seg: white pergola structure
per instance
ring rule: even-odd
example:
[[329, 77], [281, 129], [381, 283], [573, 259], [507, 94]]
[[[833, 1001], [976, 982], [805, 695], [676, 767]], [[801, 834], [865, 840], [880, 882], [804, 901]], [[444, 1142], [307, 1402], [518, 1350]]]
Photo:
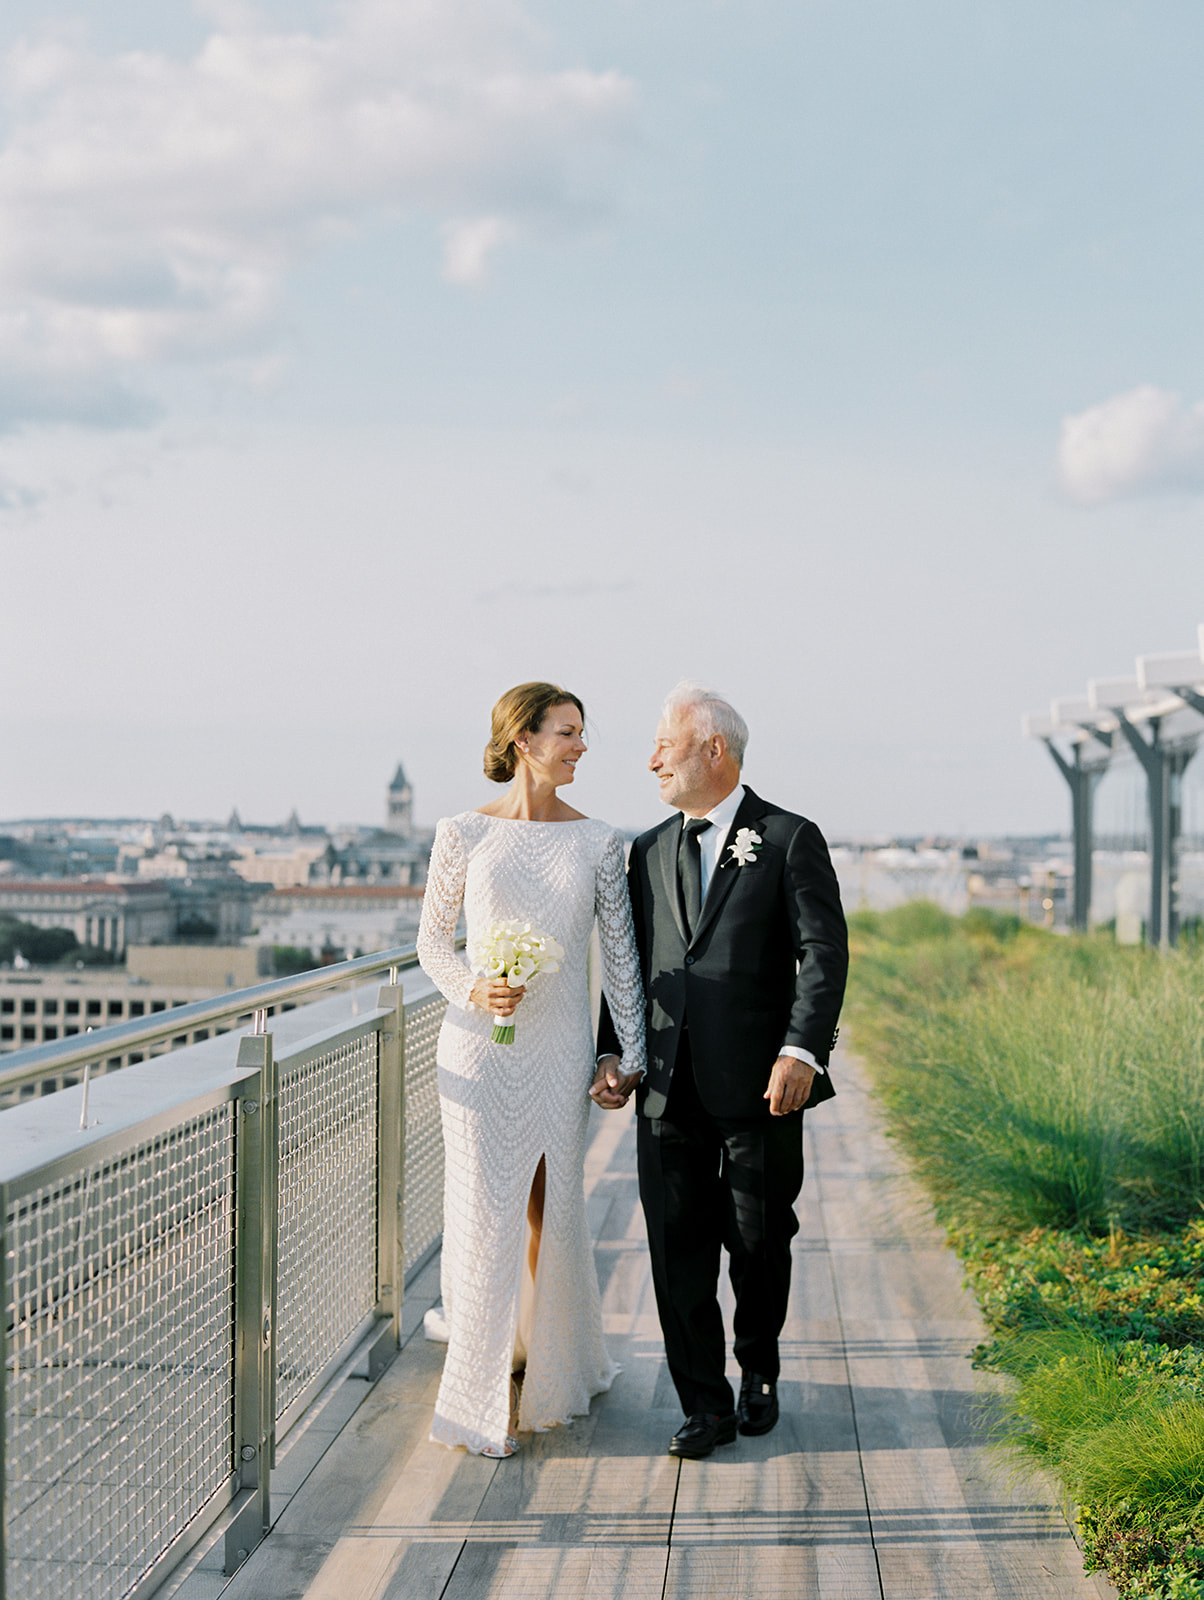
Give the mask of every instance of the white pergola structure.
[[1054, 699], [1048, 712], [1030, 714], [1021, 719], [1024, 735], [1042, 739], [1071, 790], [1074, 861], [1072, 923], [1083, 930], [1088, 926], [1091, 898], [1093, 790], [1124, 743], [1133, 751], [1145, 774], [1150, 826], [1150, 892], [1149, 943], [1168, 946], [1176, 942], [1178, 923], [1175, 891], [1177, 846], [1181, 817], [1180, 782], [1204, 732], [1204, 627], [1201, 623], [1195, 651], [1139, 656], [1134, 677], [1090, 680], [1086, 697]]

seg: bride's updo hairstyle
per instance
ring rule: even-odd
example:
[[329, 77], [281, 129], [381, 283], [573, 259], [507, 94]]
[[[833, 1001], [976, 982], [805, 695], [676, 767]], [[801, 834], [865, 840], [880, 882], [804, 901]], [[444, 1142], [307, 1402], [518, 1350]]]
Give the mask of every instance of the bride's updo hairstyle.
[[487, 779], [498, 784], [513, 780], [517, 766], [516, 741], [524, 734], [538, 731], [549, 711], [558, 705], [572, 703], [585, 721], [584, 705], [576, 695], [556, 685], [545, 682], [531, 682], [519, 685], [505, 692], [493, 707], [491, 722], [491, 737], [484, 754], [484, 772]]

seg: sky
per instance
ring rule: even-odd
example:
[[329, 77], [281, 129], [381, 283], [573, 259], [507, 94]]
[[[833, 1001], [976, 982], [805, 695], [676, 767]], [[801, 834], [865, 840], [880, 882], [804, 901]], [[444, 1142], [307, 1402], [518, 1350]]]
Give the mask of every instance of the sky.
[[0, 817], [151, 815], [373, 823], [401, 759], [423, 824], [490, 798], [480, 765], [493, 700], [532, 677], [563, 683], [585, 700], [592, 744], [570, 797], [581, 809], [635, 829], [662, 815], [646, 762], [662, 696], [684, 676], [728, 695], [750, 723], [747, 781], [837, 836], [1034, 833], [1067, 826], [1068, 793], [1041, 744], [1021, 737], [1020, 717], [1101, 677], [1131, 674], [1136, 654], [1195, 647], [1204, 524], [1204, 98], [1204, 12], [1194, 0], [577, 0], [216, 0], [6, 0], [0, 16]]

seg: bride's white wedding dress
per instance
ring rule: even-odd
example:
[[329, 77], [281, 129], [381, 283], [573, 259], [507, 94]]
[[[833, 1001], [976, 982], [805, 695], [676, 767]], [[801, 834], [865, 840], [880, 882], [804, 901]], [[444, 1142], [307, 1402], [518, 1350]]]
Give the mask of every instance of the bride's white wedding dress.
[[[437, 1062], [446, 1160], [442, 1287], [449, 1342], [430, 1437], [440, 1443], [500, 1451], [510, 1431], [510, 1376], [525, 1363], [518, 1428], [543, 1430], [587, 1411], [590, 1397], [608, 1388], [617, 1370], [603, 1342], [599, 1293], [585, 1216], [583, 1166], [595, 1056], [588, 989], [587, 952], [595, 917], [599, 928], [605, 991], [622, 1045], [625, 1073], [644, 1066], [643, 1000], [619, 835], [601, 821], [539, 822], [466, 813], [438, 823], [417, 943], [421, 965], [449, 1001], [438, 1044]], [[462, 906], [470, 947], [496, 922], [519, 917], [565, 947], [559, 971], [533, 980], [514, 1015], [515, 1039], [510, 1046], [490, 1043], [493, 1018], [468, 1000], [475, 976], [453, 943]], [[546, 1197], [536, 1280], [527, 1271], [527, 1202], [541, 1156], [546, 1160]]]

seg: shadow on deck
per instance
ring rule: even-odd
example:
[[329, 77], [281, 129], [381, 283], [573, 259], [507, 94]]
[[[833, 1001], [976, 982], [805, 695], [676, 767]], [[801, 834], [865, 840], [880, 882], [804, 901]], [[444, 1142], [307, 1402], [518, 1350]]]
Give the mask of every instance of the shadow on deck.
[[957, 1266], [870, 1114], [865, 1083], [856, 1060], [844, 1055], [835, 1064], [840, 1095], [807, 1120], [807, 1163], [791, 1307], [782, 1347], [782, 1420], [771, 1434], [721, 1449], [702, 1462], [677, 1462], [664, 1449], [682, 1417], [664, 1367], [636, 1189], [632, 1113], [598, 1114], [585, 1177], [608, 1337], [624, 1373], [574, 1426], [524, 1438], [520, 1455], [500, 1463], [441, 1448], [426, 1439], [444, 1350], [422, 1338], [422, 1312], [439, 1296], [437, 1260], [407, 1293], [401, 1354], [374, 1387], [350, 1375], [288, 1440], [273, 1478], [275, 1528], [232, 1580], [220, 1576], [220, 1543], [162, 1592], [179, 1600], [458, 1600], [695, 1600], [704, 1595], [756, 1600], [1097, 1600], [1116, 1591], [1082, 1572], [1080, 1555], [1056, 1506], [999, 1479], [984, 1447], [978, 1403], [984, 1386], [966, 1359], [983, 1330]]

